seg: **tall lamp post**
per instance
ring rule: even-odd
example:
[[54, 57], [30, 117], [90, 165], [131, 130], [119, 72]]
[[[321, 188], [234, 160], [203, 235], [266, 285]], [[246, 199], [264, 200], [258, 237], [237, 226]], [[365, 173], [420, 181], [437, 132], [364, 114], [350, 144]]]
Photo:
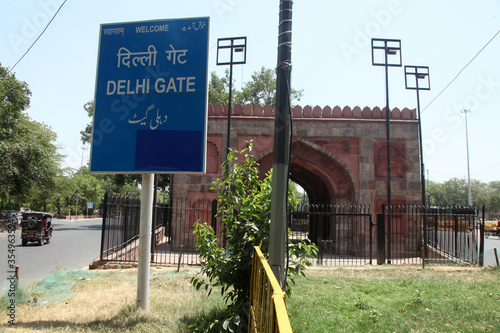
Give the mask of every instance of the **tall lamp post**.
[[[416, 90], [417, 102], [418, 123], [419, 129], [419, 151], [421, 174], [422, 203], [424, 207], [426, 204], [425, 173], [423, 158], [423, 144], [422, 139], [421, 118], [419, 96], [419, 90], [430, 90], [430, 84], [429, 67], [425, 66], [405, 66], [405, 85], [406, 89]], [[414, 83], [408, 78], [414, 75]]]
[[388, 75], [388, 67], [402, 67], [401, 40], [391, 39], [372, 39], [372, 66], [385, 66], [386, 103], [386, 133], [387, 155], [387, 204], [389, 208], [391, 205], [391, 173], [390, 140], [390, 117], [389, 98]]
[[[217, 65], [230, 65], [229, 91], [228, 111], [226, 153], [226, 160], [229, 153], [230, 143], [231, 114], [232, 110], [231, 104], [232, 98], [232, 86], [233, 64], [245, 64], [246, 62], [247, 37], [231, 37], [227, 38], [219, 38], [217, 42]], [[235, 57], [236, 52], [238, 55]]]
[[[387, 200], [388, 214], [387, 233], [390, 240], [391, 236], [392, 208], [391, 187], [391, 156], [390, 152], [391, 148], [390, 135], [390, 117], [389, 98], [388, 75], [388, 67], [402, 67], [401, 41], [396, 39], [371, 39], [372, 53], [372, 66], [385, 66], [386, 100], [386, 134], [387, 156]], [[388, 245], [387, 252], [388, 263], [391, 264], [391, 243], [389, 240]]]
[[465, 118], [466, 138], [467, 161], [468, 184], [468, 203], [469, 207], [471, 207], [473, 203], [471, 190], [470, 175], [469, 158], [469, 154], [468, 135], [467, 114], [471, 112], [471, 110], [467, 109], [465, 109], [460, 112], [464, 114]]

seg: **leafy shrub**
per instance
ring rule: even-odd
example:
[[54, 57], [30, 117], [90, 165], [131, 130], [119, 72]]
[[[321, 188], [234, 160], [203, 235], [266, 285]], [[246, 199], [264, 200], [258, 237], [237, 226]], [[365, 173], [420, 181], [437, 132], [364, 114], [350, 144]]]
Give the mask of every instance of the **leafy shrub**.
[[[212, 189], [217, 190], [219, 195], [219, 203], [217, 217], [222, 219], [223, 226], [219, 234], [224, 246], [220, 246], [217, 241], [217, 235], [211, 226], [206, 223], [197, 223], [193, 232], [197, 235], [197, 248], [205, 264], [198, 275], [190, 281], [197, 289], [204, 288], [211, 294], [213, 287], [219, 287], [227, 305], [227, 311], [223, 316], [213, 317], [209, 320], [201, 317], [193, 327], [197, 331], [212, 332], [227, 331], [234, 332], [247, 331], [253, 247], [259, 244], [263, 254], [267, 257], [269, 250], [270, 214], [271, 210], [271, 172], [267, 173], [263, 180], [259, 179], [258, 165], [251, 153], [253, 147], [252, 143], [248, 141], [248, 147], [239, 152], [231, 151], [226, 162], [220, 167], [224, 171], [221, 178], [214, 182]], [[317, 247], [309, 242], [303, 241], [296, 244], [289, 244], [291, 257], [290, 268], [287, 273], [291, 277], [287, 281], [287, 292], [291, 291], [288, 282], [293, 282], [292, 275], [304, 274], [304, 270], [311, 265], [310, 259], [317, 255]], [[289, 194], [289, 203], [293, 203], [295, 199], [293, 194]], [[289, 187], [289, 193], [293, 193], [293, 189]]]

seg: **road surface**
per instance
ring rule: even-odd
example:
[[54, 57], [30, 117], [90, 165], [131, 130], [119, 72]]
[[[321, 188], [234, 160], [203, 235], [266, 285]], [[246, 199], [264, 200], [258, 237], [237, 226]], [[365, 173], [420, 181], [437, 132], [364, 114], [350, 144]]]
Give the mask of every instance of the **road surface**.
[[484, 250], [484, 266], [492, 266], [496, 267], [497, 266], [495, 258], [494, 249], [495, 248], [497, 249], [497, 253], [500, 260], [500, 238], [497, 236], [489, 236], [489, 237], [485, 239]]
[[[20, 237], [21, 231], [20, 229], [15, 232], [15, 264], [20, 267], [20, 279], [21, 285], [26, 286], [39, 280], [58, 267], [62, 269], [67, 268], [82, 268], [87, 267], [91, 263], [93, 259], [99, 257], [101, 235], [102, 219], [89, 219], [72, 221], [57, 219], [53, 219], [53, 235], [50, 243], [40, 246], [34, 243], [30, 243], [26, 246], [22, 246]], [[9, 269], [7, 265], [8, 245], [8, 240], [7, 233], [0, 233], [0, 251], [2, 258], [0, 258], [0, 269], [3, 282], [7, 277], [7, 272]]]
[[[457, 247], [458, 253], [460, 257], [470, 260], [473, 258], [478, 262], [479, 261], [478, 252], [480, 245], [480, 239], [478, 229], [474, 233], [470, 232], [459, 232], [455, 234], [455, 231], [446, 230], [448, 231], [439, 230], [435, 233], [433, 230], [429, 230], [428, 235], [428, 241], [432, 243], [436, 242], [435, 237], [437, 235], [437, 243], [440, 247], [448, 250], [448, 253], [453, 254], [455, 253], [455, 244]], [[489, 236], [484, 239], [484, 266], [496, 266], [495, 254], [494, 253], [494, 248], [496, 248], [500, 260], [500, 237], [496, 236]], [[455, 243], [455, 235], [458, 236]]]

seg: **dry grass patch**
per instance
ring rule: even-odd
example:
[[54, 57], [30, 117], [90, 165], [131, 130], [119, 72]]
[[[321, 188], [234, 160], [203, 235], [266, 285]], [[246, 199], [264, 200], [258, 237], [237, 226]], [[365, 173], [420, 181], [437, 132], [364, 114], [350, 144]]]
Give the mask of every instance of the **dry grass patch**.
[[[55, 332], [121, 332], [125, 331], [136, 332], [188, 332], [187, 326], [194, 321], [196, 317], [207, 311], [223, 306], [220, 298], [211, 296], [209, 300], [205, 293], [196, 291], [190, 284], [191, 278], [199, 269], [189, 268], [182, 269], [178, 274], [174, 268], [151, 268], [149, 311], [136, 311], [137, 269], [132, 269], [113, 271], [107, 270], [92, 271], [95, 276], [89, 279], [77, 279], [76, 286], [72, 289], [77, 295], [64, 302], [41, 307], [32, 302], [21, 304], [16, 310], [16, 332], [48, 331]], [[8, 325], [7, 319], [2, 318], [2, 326], [8, 329], [13, 327]]]

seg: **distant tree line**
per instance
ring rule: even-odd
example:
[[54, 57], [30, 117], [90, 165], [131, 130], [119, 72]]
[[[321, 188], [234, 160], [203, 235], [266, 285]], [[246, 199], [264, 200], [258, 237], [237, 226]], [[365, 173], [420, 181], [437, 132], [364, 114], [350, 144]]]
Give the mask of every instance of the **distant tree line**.
[[[453, 178], [442, 183], [430, 182], [426, 188], [428, 195], [430, 205], [435, 206], [468, 206], [468, 184], [467, 180], [458, 178]], [[477, 180], [471, 180], [471, 190], [473, 201], [473, 205], [481, 207], [484, 206], [489, 216], [498, 216], [500, 213], [500, 181], [492, 181], [488, 183], [483, 183]]]

